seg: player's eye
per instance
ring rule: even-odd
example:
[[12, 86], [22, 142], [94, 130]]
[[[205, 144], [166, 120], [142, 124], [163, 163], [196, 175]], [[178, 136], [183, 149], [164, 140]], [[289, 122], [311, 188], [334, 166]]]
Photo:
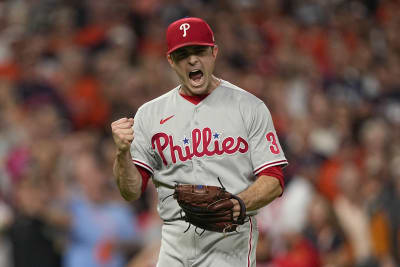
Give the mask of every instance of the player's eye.
[[185, 59], [191, 55], [193, 55], [202, 56], [206, 54], [208, 47], [202, 46], [187, 46], [189, 47], [184, 47], [179, 49], [175, 51], [171, 54], [172, 58], [175, 62], [178, 62], [184, 59]]
[[172, 56], [173, 60], [177, 62], [182, 60], [188, 57], [189, 55], [189, 53], [185, 50], [179, 50], [175, 52], [173, 52]]
[[208, 47], [196, 47], [194, 50], [193, 54], [198, 55], [204, 55], [206, 52]]
[[189, 56], [189, 52], [188, 54], [185, 50], [184, 52], [179, 53], [176, 58], [177, 58], [178, 61], [182, 60], [188, 57]]

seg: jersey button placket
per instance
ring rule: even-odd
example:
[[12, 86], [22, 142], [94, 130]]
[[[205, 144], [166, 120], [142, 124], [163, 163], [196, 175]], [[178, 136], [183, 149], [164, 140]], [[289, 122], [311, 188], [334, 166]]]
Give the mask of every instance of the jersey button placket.
[[194, 112], [194, 125], [197, 126], [199, 125], [197, 118], [198, 113], [199, 111], [199, 107], [195, 107]]

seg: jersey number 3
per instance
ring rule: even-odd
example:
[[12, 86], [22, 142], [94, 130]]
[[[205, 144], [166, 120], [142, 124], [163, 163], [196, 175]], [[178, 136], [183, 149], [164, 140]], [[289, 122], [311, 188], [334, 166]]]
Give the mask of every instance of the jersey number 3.
[[272, 153], [275, 154], [279, 154], [280, 152], [279, 147], [276, 140], [275, 134], [273, 132], [269, 132], [268, 134], [267, 132], [266, 138], [267, 140], [270, 144], [269, 148]]

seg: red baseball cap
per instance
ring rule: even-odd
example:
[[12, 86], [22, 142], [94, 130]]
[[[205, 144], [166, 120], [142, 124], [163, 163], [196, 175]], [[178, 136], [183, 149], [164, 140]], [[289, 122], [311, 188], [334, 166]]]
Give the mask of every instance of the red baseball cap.
[[215, 44], [214, 36], [213, 32], [208, 24], [203, 20], [199, 18], [193, 17], [186, 18], [180, 19], [170, 24], [167, 29], [166, 36], [168, 49], [167, 54], [169, 54], [179, 48], [186, 46], [193, 45], [214, 46]]

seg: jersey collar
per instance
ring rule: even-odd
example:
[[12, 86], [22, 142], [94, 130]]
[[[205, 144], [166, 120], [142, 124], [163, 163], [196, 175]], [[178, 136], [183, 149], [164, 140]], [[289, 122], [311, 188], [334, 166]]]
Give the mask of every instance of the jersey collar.
[[207, 94], [198, 96], [191, 96], [185, 95], [181, 93], [179, 93], [183, 98], [195, 105], [199, 104], [200, 102], [208, 96], [211, 94]]

